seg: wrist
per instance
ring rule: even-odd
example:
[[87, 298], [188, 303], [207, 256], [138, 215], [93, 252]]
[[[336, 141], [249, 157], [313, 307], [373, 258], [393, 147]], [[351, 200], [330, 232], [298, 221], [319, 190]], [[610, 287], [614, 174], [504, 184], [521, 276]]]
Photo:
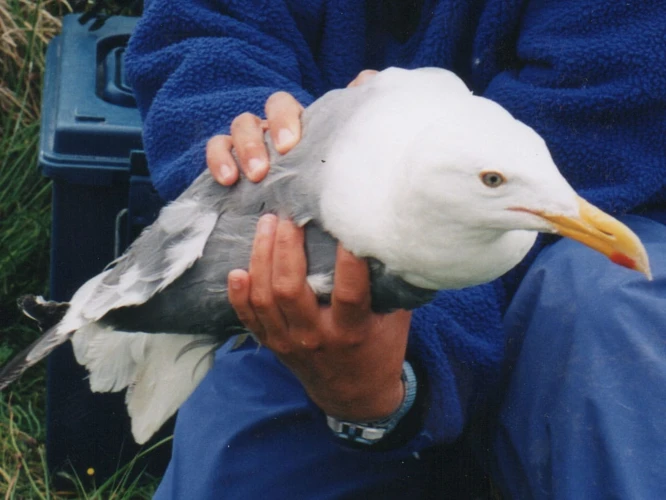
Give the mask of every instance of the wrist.
[[417, 382], [415, 374], [409, 362], [404, 361], [401, 379], [403, 388], [401, 401], [397, 408], [388, 416], [375, 420], [365, 420], [361, 421], [340, 419], [327, 415], [327, 424], [337, 438], [365, 445], [374, 445], [382, 440], [395, 429], [403, 418], [408, 414], [415, 402], [417, 393]]
[[335, 395], [326, 397], [328, 393], [319, 398], [312, 394], [311, 399], [326, 415], [341, 420], [364, 422], [381, 420], [391, 415], [398, 410], [404, 399], [405, 393], [405, 384], [403, 380], [403, 365], [391, 378], [391, 383], [379, 389], [377, 383], [368, 387], [367, 383], [345, 388], [345, 390], [334, 390], [330, 392]]

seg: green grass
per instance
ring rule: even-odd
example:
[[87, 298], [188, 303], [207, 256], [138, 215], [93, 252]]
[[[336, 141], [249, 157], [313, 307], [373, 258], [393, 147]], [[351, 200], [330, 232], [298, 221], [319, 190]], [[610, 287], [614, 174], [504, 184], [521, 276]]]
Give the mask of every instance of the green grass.
[[[37, 164], [41, 91], [47, 42], [60, 31], [62, 15], [92, 7], [88, 1], [44, 0], [0, 0], [0, 365], [39, 336], [36, 327], [18, 313], [15, 299], [25, 293], [47, 293], [50, 222], [50, 183], [38, 173]], [[30, 370], [11, 389], [0, 394], [0, 498], [15, 499], [44, 498], [130, 499], [151, 498], [155, 485], [131, 478], [129, 473], [136, 465], [133, 461], [120, 469], [105, 483], [87, 491], [80, 479], [70, 474], [71, 486], [67, 491], [53, 491], [45, 462], [45, 368], [41, 365]], [[97, 2], [115, 13], [121, 11], [114, 2]]]

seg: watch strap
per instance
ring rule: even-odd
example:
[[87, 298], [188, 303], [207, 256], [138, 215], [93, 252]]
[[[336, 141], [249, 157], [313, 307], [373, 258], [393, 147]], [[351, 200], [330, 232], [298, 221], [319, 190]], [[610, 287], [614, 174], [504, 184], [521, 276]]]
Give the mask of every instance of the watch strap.
[[380, 441], [397, 426], [400, 421], [409, 411], [412, 407], [416, 398], [417, 392], [417, 379], [411, 364], [407, 361], [403, 361], [402, 379], [404, 386], [404, 396], [401, 404], [394, 413], [383, 419], [374, 421], [362, 422], [357, 422], [338, 419], [327, 415], [327, 424], [336, 437], [365, 445], [373, 445]]

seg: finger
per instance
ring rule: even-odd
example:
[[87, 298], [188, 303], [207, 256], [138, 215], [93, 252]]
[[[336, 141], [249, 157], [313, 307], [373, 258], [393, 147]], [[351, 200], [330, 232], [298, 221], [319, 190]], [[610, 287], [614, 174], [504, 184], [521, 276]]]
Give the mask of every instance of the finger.
[[241, 171], [253, 182], [257, 182], [264, 178], [268, 170], [268, 155], [264, 140], [262, 125], [262, 120], [258, 117], [250, 113], [243, 113], [234, 119], [231, 125], [231, 135], [234, 149], [239, 159]]
[[272, 272], [274, 241], [277, 224], [276, 216], [269, 214], [261, 217], [258, 223], [249, 265], [250, 285], [250, 303], [258, 319], [267, 333], [286, 330], [286, 324], [279, 309], [274, 300], [272, 288]]
[[250, 277], [248, 271], [238, 269], [230, 272], [227, 279], [228, 295], [229, 300], [239, 320], [263, 342], [264, 331], [263, 327], [259, 321], [250, 303]]
[[348, 84], [348, 87], [355, 87], [360, 85], [364, 83], [377, 74], [379, 72], [376, 70], [363, 70], [358, 74], [354, 80]]
[[239, 171], [231, 151], [233, 145], [231, 136], [225, 135], [216, 135], [209, 140], [206, 147], [206, 161], [208, 169], [218, 183], [227, 186], [234, 184], [238, 179]]
[[277, 151], [281, 154], [285, 154], [300, 140], [301, 132], [301, 128], [300, 117], [304, 107], [290, 94], [286, 92], [276, 92], [269, 97], [266, 103], [265, 110], [269, 127], [270, 134]]
[[370, 307], [371, 303], [369, 271], [367, 262], [357, 258], [339, 245], [337, 250], [334, 283], [331, 302], [333, 319], [339, 325], [345, 327], [352, 327], [367, 318], [370, 313]]
[[317, 300], [307, 281], [307, 262], [304, 247], [304, 232], [302, 228], [298, 228], [289, 220], [280, 220], [277, 227], [273, 259], [273, 276], [272, 280], [274, 296], [290, 328], [303, 331], [314, 331], [319, 311]]

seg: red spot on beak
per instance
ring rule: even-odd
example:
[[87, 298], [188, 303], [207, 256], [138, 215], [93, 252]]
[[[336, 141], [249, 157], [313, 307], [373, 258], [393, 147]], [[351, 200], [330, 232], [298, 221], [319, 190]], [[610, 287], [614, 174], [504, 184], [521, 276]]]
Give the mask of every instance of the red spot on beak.
[[630, 269], [636, 269], [636, 262], [632, 259], [624, 254], [616, 252], [610, 255], [610, 260], [615, 263]]

